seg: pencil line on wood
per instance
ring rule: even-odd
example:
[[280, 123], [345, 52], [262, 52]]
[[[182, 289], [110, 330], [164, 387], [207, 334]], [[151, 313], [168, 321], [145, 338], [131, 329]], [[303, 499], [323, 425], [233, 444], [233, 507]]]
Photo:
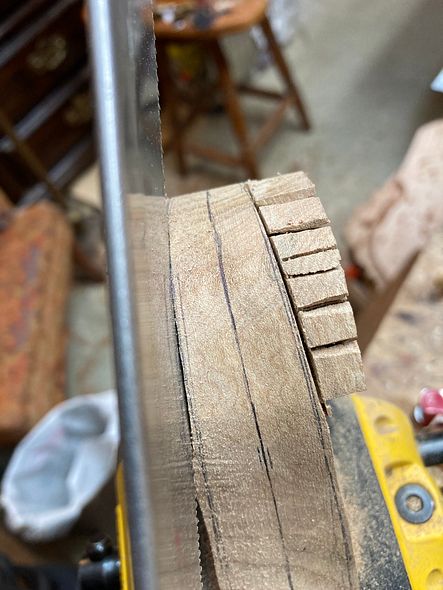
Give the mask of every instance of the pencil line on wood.
[[[321, 398], [318, 392], [318, 384], [313, 377], [315, 373], [310, 365], [309, 361], [310, 355], [301, 351], [305, 348], [301, 335], [302, 333], [298, 326], [298, 321], [295, 312], [291, 306], [287, 307], [289, 299], [285, 286], [279, 264], [272, 247], [270, 240], [266, 233], [264, 225], [261, 220], [260, 209], [255, 207], [263, 240], [264, 240], [276, 281], [279, 286], [280, 292], [287, 314], [291, 328], [292, 335], [294, 339], [303, 371], [306, 376], [306, 382], [309, 395], [315, 418], [316, 430], [323, 452], [324, 461], [333, 494], [333, 499], [339, 519], [340, 529], [346, 556], [346, 560], [349, 564], [353, 563], [353, 553], [351, 543], [347, 531], [344, 517], [342, 513], [342, 507], [339, 497], [336, 482], [334, 476], [334, 467], [332, 463], [333, 459], [329, 457], [326, 447], [326, 437], [330, 435], [324, 431], [319, 412], [318, 402]], [[353, 587], [353, 581], [350, 568], [347, 568], [347, 572], [349, 587]], [[244, 188], [254, 204], [253, 196], [247, 183]], [[313, 382], [315, 390], [311, 387]]]
[[265, 446], [263, 439], [255, 406], [252, 396], [241, 347], [235, 318], [232, 307], [224, 268], [222, 242], [219, 234], [215, 225], [211, 210], [210, 199], [210, 194], [208, 190], [206, 197], [206, 201], [209, 219], [212, 227], [217, 256], [219, 271], [223, 289], [226, 304], [231, 323], [235, 341], [240, 361], [244, 386], [251, 408], [259, 441], [262, 456], [274, 506], [281, 543], [284, 557], [289, 589], [294, 590], [293, 581], [283, 531], [282, 523], [274, 490]]

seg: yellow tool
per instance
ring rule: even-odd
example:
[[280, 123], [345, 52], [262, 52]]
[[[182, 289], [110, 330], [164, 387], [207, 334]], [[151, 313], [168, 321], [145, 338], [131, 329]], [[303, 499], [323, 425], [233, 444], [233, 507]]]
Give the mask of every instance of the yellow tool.
[[[379, 553], [370, 568], [359, 568], [361, 587], [403, 590], [435, 590], [443, 588], [443, 499], [441, 491], [420, 456], [410, 420], [401, 410], [392, 404], [378, 399], [354, 395], [351, 400], [342, 400], [334, 403], [335, 420], [331, 420], [335, 453], [340, 461], [346, 463], [344, 471], [348, 489], [344, 490], [345, 498], [352, 496], [352, 485], [360, 504], [366, 507], [365, 524], [367, 534], [353, 540], [362, 544], [362, 554], [367, 550], [370, 554], [377, 545]], [[125, 498], [122, 471], [120, 466], [117, 477], [118, 505], [116, 511], [117, 516], [119, 553], [121, 562], [121, 590], [133, 590], [130, 544], [125, 516]], [[358, 469], [353, 469], [357, 463], [364, 468], [366, 480], [362, 480]], [[371, 479], [371, 473], [364, 458], [367, 452], [375, 477]], [[376, 494], [372, 495], [371, 485], [376, 487]], [[340, 420], [339, 434], [336, 428]], [[348, 460], [351, 453], [353, 461]], [[370, 541], [370, 547], [364, 547]]]
[[392, 523], [405, 567], [413, 590], [436, 590], [443, 587], [443, 500], [441, 492], [419, 454], [410, 420], [395, 406], [382, 400], [353, 396], [353, 404]]
[[403, 590], [432, 590], [443, 587], [443, 496], [430, 471], [424, 464], [419, 452], [411, 421], [398, 407], [382, 400], [356, 395], [333, 403], [333, 417], [330, 422], [334, 453], [338, 461], [338, 472], [345, 503], [358, 512], [359, 527], [355, 527], [355, 519], [349, 518], [353, 540], [358, 549], [357, 554], [365, 556], [366, 562], [357, 564], [361, 588], [377, 588]]

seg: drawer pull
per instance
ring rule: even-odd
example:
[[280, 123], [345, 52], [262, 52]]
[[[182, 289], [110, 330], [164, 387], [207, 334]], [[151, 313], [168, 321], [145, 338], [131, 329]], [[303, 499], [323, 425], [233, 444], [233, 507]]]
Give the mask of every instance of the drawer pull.
[[66, 58], [68, 53], [68, 45], [66, 39], [62, 35], [56, 34], [52, 34], [37, 41], [32, 52], [27, 57], [27, 64], [34, 73], [41, 75], [54, 71], [62, 65]]
[[68, 106], [63, 113], [63, 118], [68, 125], [72, 127], [77, 127], [87, 123], [92, 119], [92, 106], [89, 92], [83, 92], [74, 96], [70, 101]]

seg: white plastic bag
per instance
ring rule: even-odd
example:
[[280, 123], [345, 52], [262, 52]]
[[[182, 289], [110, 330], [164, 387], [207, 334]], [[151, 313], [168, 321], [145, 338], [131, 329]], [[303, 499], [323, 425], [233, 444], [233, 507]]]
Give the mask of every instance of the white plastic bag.
[[280, 44], [285, 45], [291, 41], [296, 30], [299, 17], [299, 0], [271, 0], [269, 4], [268, 13], [274, 33], [276, 36]]
[[[294, 37], [299, 23], [299, 0], [270, 0], [267, 12], [273, 31], [278, 43], [282, 46], [288, 45]], [[270, 62], [270, 57], [267, 42], [262, 30], [259, 26], [254, 26], [251, 31], [252, 37], [259, 51], [259, 58], [257, 64], [258, 68], [261, 69], [268, 66]]]
[[119, 439], [117, 400], [114, 390], [100, 393], [75, 397], [56, 406], [32, 429], [16, 448], [3, 478], [0, 501], [4, 510], [8, 527], [29, 541], [48, 541], [62, 536], [67, 533], [80, 515], [83, 509], [101, 489], [115, 469]]

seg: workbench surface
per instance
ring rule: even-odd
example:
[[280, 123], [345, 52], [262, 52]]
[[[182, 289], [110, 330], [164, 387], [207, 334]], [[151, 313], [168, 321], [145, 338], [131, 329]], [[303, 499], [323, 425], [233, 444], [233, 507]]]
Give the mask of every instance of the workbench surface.
[[422, 386], [443, 388], [443, 230], [439, 230], [433, 237], [416, 261], [363, 357], [367, 380], [368, 395], [384, 398], [397, 404], [409, 413], [417, 400]]

